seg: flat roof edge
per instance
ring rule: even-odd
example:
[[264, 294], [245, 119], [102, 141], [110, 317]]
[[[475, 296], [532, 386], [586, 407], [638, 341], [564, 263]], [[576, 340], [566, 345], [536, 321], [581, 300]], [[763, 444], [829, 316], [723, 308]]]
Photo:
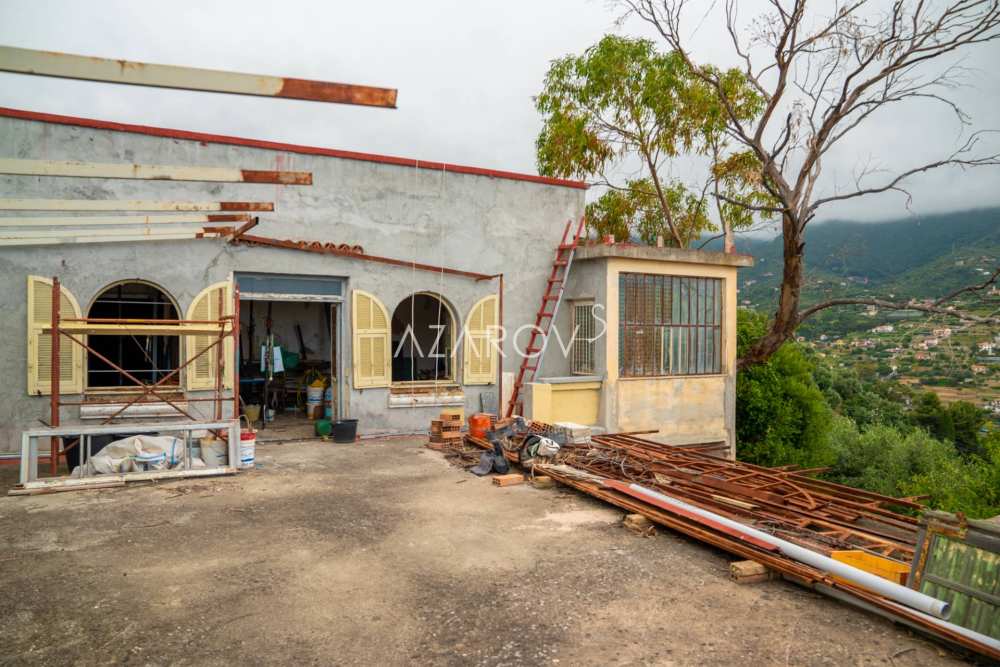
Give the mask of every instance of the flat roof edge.
[[640, 260], [739, 267], [749, 267], [754, 265], [753, 256], [741, 254], [730, 254], [708, 251], [676, 248], [618, 244], [610, 245], [582, 245], [576, 252], [574, 260], [585, 260], [609, 258], [635, 259]]
[[255, 139], [102, 120], [0, 107], [0, 117], [5, 117], [47, 123], [66, 125], [207, 143], [238, 146], [391, 165], [527, 182], [585, 190], [590, 186], [584, 182], [522, 173], [408, 158]]

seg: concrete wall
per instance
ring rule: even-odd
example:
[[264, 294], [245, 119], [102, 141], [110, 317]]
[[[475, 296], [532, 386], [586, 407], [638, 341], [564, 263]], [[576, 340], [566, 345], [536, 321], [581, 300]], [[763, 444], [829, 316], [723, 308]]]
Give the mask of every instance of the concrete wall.
[[[276, 212], [263, 214], [255, 235], [360, 244], [369, 253], [491, 274], [505, 273], [504, 322], [513, 326], [533, 321], [565, 222], [583, 215], [584, 191], [572, 188], [467, 174], [443, 173], [379, 163], [166, 138], [0, 117], [0, 155], [21, 158], [312, 171], [313, 186], [296, 186], [11, 176], [0, 176], [0, 197], [217, 201], [274, 201]], [[164, 288], [185, 311], [196, 294], [209, 283], [228, 279], [235, 270], [344, 277], [347, 281], [345, 325], [350, 325], [350, 289], [363, 289], [378, 297], [390, 312], [408, 295], [419, 290], [442, 293], [463, 319], [478, 299], [497, 290], [497, 282], [442, 275], [351, 259], [270, 248], [235, 247], [213, 240], [65, 246], [11, 247], [0, 249], [0, 329], [5, 345], [0, 361], [0, 451], [15, 448], [19, 431], [48, 417], [48, 398], [26, 396], [26, 275], [57, 276], [85, 308], [107, 283], [127, 279], [146, 279]], [[388, 408], [388, 388], [349, 391], [347, 413], [359, 419], [362, 433], [424, 430], [439, 408]], [[466, 412], [478, 410], [480, 391], [497, 391], [495, 386], [466, 388]], [[505, 371], [515, 371], [520, 360], [509, 354], [503, 364]], [[77, 408], [63, 410], [64, 424], [75, 420]], [[345, 360], [351, 359], [350, 336], [346, 336]]]

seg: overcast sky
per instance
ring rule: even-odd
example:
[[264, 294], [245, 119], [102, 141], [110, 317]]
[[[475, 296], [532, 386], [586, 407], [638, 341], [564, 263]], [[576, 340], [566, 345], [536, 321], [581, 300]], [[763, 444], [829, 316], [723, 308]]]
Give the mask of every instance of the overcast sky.
[[[643, 25], [615, 26], [616, 11], [602, 0], [564, 0], [484, 2], [473, 0], [406, 2], [305, 2], [203, 1], [142, 2], [3, 0], [0, 4], [0, 44], [141, 61], [393, 87], [399, 90], [398, 109], [392, 110], [124, 86], [0, 73], [0, 106], [449, 162], [535, 173], [534, 141], [541, 124], [532, 102], [552, 58], [582, 51], [608, 32], [650, 35]], [[871, 159], [890, 170], [936, 159], [956, 146], [961, 129], [943, 110], [914, 105], [875, 117], [827, 164], [828, 185], [848, 178], [859, 161]], [[913, 180], [913, 214], [1000, 204], [1000, 168], [967, 171], [945, 170]], [[968, 52], [972, 86], [952, 93], [979, 128], [1000, 128], [1000, 42]], [[870, 220], [907, 215], [902, 196], [891, 194], [825, 210], [824, 216]], [[696, 57], [727, 65], [729, 41], [722, 25], [708, 18], [696, 34]], [[740, 0], [748, 17], [756, 0]]]

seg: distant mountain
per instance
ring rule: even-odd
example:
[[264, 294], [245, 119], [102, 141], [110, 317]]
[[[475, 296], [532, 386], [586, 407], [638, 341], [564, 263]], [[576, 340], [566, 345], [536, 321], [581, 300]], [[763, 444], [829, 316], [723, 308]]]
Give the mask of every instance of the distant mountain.
[[[938, 297], [961, 286], [980, 282], [1000, 264], [1000, 207], [915, 217], [876, 223], [833, 221], [811, 224], [806, 233], [806, 287], [802, 295], [805, 303], [840, 296], [893, 296], [897, 299]], [[737, 242], [737, 251], [755, 256], [755, 266], [740, 272], [740, 303], [770, 313], [776, 304], [782, 269], [782, 247], [780, 238], [764, 240], [742, 239]]]

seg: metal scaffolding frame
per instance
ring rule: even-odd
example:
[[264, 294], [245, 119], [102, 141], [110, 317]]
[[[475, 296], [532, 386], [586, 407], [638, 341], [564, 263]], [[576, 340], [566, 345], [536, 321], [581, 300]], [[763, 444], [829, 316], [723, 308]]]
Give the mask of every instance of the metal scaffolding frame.
[[[81, 444], [78, 438], [66, 446], [61, 446], [67, 430], [60, 428], [60, 408], [65, 405], [90, 405], [88, 401], [62, 402], [60, 395], [60, 350], [63, 336], [115, 370], [141, 390], [111, 415], [105, 418], [101, 425], [109, 424], [133, 405], [162, 404], [168, 406], [193, 423], [200, 420], [162, 393], [163, 385], [195, 361], [217, 347], [221, 352], [215, 355], [216, 381], [212, 397], [191, 399], [185, 398], [185, 402], [214, 402], [214, 422], [223, 422], [223, 402], [230, 399], [233, 404], [233, 421], [239, 418], [239, 367], [235, 359], [239, 345], [239, 288], [234, 285], [232, 315], [225, 315], [225, 291], [220, 287], [217, 292], [219, 318], [214, 320], [168, 320], [89, 318], [61, 318], [61, 283], [56, 275], [52, 279], [52, 305], [50, 325], [42, 329], [42, 333], [49, 333], [51, 338], [50, 391], [50, 427], [54, 430], [50, 440], [49, 470], [52, 476], [57, 475], [60, 456], [65, 457], [69, 451]], [[195, 354], [189, 356], [172, 371], [152, 384], [144, 382], [94, 349], [80, 337], [87, 334], [146, 335], [174, 335], [178, 336], [207, 335], [215, 336], [215, 340]], [[233, 359], [229, 360], [233, 369], [232, 396], [225, 396], [223, 381], [225, 366], [224, 344], [227, 337], [233, 338]], [[163, 427], [177, 426], [178, 422], [166, 422]]]

